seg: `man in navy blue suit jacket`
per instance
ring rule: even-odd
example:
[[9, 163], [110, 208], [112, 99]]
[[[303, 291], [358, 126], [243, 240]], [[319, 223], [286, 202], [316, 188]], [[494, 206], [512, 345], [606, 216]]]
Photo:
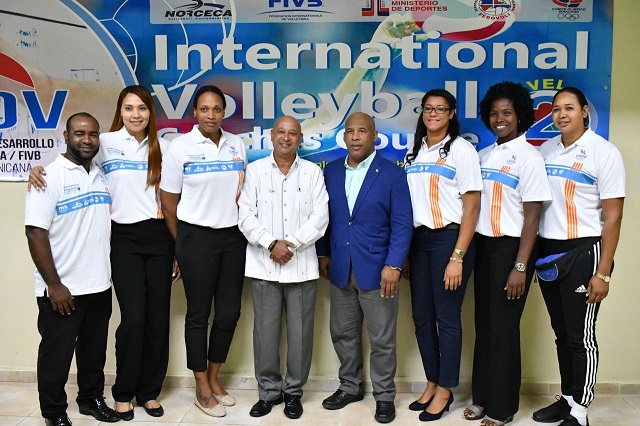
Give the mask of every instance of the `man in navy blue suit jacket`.
[[334, 347], [341, 364], [339, 374], [340, 388], [322, 402], [325, 409], [340, 409], [348, 404], [362, 399], [362, 323], [366, 325], [371, 343], [370, 372], [376, 406], [375, 420], [382, 423], [391, 422], [395, 417], [395, 405], [396, 337], [398, 306], [398, 282], [410, 245], [413, 228], [412, 208], [405, 171], [375, 152], [374, 144], [378, 137], [374, 121], [368, 114], [354, 112], [345, 122], [344, 138], [348, 152], [346, 159], [333, 161], [325, 167], [325, 182], [329, 197], [330, 221], [328, 232], [317, 245], [321, 274], [332, 282], [331, 292], [330, 330]]

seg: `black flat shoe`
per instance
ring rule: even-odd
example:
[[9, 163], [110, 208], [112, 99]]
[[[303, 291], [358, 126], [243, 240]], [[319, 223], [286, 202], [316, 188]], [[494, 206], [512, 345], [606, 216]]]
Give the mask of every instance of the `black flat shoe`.
[[281, 396], [274, 401], [260, 400], [254, 404], [249, 413], [253, 417], [261, 417], [266, 415], [270, 413], [273, 407], [274, 406], [279, 404], [283, 402], [283, 397]]
[[453, 403], [454, 399], [452, 392], [451, 392], [447, 403], [443, 409], [439, 412], [434, 414], [427, 411], [426, 410], [421, 413], [420, 412], [419, 419], [421, 421], [432, 421], [439, 420], [442, 416], [445, 411], [449, 411], [450, 405]]
[[377, 422], [382, 423], [387, 423], [391, 422], [395, 419], [396, 415], [395, 406], [393, 401], [376, 401], [376, 410], [374, 418]]
[[51, 418], [45, 418], [45, 425], [48, 426], [72, 426], [72, 424], [67, 415], [65, 414], [64, 416], [60, 416]]
[[119, 416], [121, 420], [125, 421], [129, 421], [133, 420], [134, 416], [134, 413], [133, 404], [130, 403], [130, 405], [131, 409], [127, 411], [121, 412], [116, 410], [116, 408], [118, 403], [117, 401], [115, 407], [114, 405], [114, 410]]
[[418, 400], [414, 401], [410, 404], [408, 408], [412, 411], [422, 411], [426, 410], [426, 409], [433, 399], [433, 395], [428, 401], [424, 403], [420, 403]]
[[120, 415], [106, 404], [104, 397], [98, 397], [78, 403], [78, 405], [80, 414], [93, 416], [98, 421], [111, 423], [120, 421], [121, 419]]
[[160, 417], [164, 415], [164, 410], [162, 406], [160, 405], [159, 407], [155, 408], [147, 408], [143, 403], [143, 407], [145, 411], [149, 416], [156, 417]]
[[296, 419], [300, 418], [303, 413], [303, 407], [301, 403], [301, 395], [291, 395], [284, 393], [284, 401], [285, 405], [284, 409], [284, 413], [288, 418], [292, 419]]
[[325, 409], [334, 410], [342, 409], [343, 408], [350, 403], [362, 400], [364, 397], [364, 393], [359, 393], [354, 395], [346, 392], [340, 389], [339, 389], [321, 403]]
[[130, 421], [134, 419], [134, 412], [133, 408], [130, 410], [125, 412], [121, 412], [115, 411], [117, 413], [121, 420], [126, 421]]

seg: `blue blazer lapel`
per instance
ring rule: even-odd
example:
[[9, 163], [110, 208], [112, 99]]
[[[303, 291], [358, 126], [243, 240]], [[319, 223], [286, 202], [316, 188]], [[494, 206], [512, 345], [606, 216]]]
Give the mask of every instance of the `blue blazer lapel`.
[[332, 200], [335, 201], [335, 207], [340, 209], [340, 211], [344, 212], [344, 216], [349, 216], [349, 209], [346, 195], [345, 186], [346, 170], [344, 166], [341, 166], [335, 176], [335, 183], [337, 187], [337, 200]]
[[[359, 208], [362, 204], [364, 200], [376, 179], [379, 175], [382, 169], [383, 163], [378, 156], [381, 155], [377, 153], [373, 161], [368, 170], [360, 190], [357, 197], [356, 202], [353, 209], [352, 218], [356, 214]], [[346, 194], [345, 197], [346, 200]]]

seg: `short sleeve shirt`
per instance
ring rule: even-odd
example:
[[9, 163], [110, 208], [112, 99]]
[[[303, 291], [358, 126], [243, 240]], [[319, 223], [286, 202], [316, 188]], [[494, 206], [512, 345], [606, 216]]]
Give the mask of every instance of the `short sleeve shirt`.
[[413, 210], [414, 227], [423, 226], [433, 229], [443, 228], [451, 223], [460, 224], [462, 216], [462, 195], [470, 191], [481, 191], [483, 187], [478, 155], [474, 147], [465, 139], [458, 137], [451, 143], [449, 153], [445, 156], [441, 154], [441, 150], [450, 139], [448, 135], [445, 139], [429, 148], [423, 139], [422, 146], [413, 162], [405, 166], [410, 191]]
[[[150, 219], [159, 219], [163, 218], [159, 202], [158, 192], [155, 186], [147, 187], [147, 179], [149, 146], [147, 138], [140, 143], [123, 128], [117, 131], [100, 134], [100, 152], [96, 158], [103, 170], [112, 192], [112, 204], [111, 217], [114, 222], [125, 224], [135, 223]], [[168, 148], [169, 140], [158, 138], [161, 150], [164, 154]]]
[[[103, 173], [96, 164], [92, 164], [89, 174], [83, 166], [76, 165], [60, 154], [55, 161], [46, 167], [47, 187], [45, 191], [28, 191], [25, 204], [25, 225], [48, 230], [48, 234], [54, 263], [61, 281], [69, 290], [72, 295], [81, 295], [97, 293], [107, 289], [111, 286], [110, 259], [110, 220], [109, 209], [111, 201], [110, 191]], [[38, 297], [43, 296], [47, 285], [36, 268], [35, 275], [35, 292]]]
[[544, 143], [540, 148], [540, 152], [544, 159], [551, 189], [552, 201], [544, 204], [540, 224], [540, 235], [545, 238], [562, 240], [587, 237], [600, 236], [603, 224], [601, 200], [625, 197], [625, 170], [621, 155], [615, 146], [589, 129], [574, 143], [565, 149], [560, 135]]
[[499, 145], [495, 143], [479, 152], [483, 184], [483, 190], [481, 196], [481, 207], [476, 231], [483, 235], [493, 237], [507, 236], [520, 237], [524, 221], [523, 202], [542, 202], [551, 200], [551, 194], [542, 157], [536, 148], [527, 142], [524, 134], [512, 140]]
[[190, 132], [173, 140], [163, 158], [160, 188], [164, 191], [181, 195], [177, 210], [177, 219], [196, 225], [218, 229], [236, 226], [238, 222], [238, 207], [237, 202], [244, 177], [244, 171], [247, 161], [245, 146], [241, 138], [223, 130], [218, 146], [211, 140], [203, 136], [196, 124]]

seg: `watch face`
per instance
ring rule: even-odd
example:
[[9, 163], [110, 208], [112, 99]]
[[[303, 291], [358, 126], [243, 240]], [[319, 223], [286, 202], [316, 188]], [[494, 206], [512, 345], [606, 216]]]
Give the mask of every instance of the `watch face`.
[[524, 272], [526, 269], [526, 265], [522, 263], [515, 263], [515, 268], [520, 272]]

